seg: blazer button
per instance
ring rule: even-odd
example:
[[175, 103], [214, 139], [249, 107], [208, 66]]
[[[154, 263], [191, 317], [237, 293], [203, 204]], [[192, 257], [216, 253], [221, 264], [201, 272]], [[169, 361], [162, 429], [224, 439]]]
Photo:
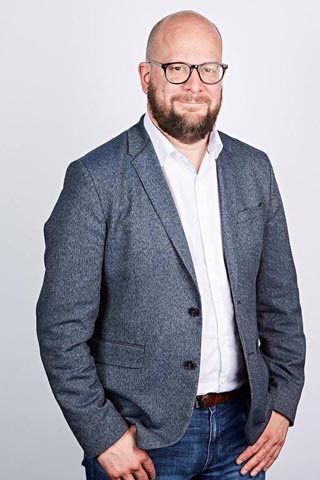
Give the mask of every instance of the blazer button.
[[199, 310], [198, 308], [192, 307], [190, 308], [189, 308], [188, 312], [191, 317], [194, 317], [199, 316], [200, 311]]
[[196, 368], [196, 366], [194, 362], [190, 360], [184, 362], [184, 367], [189, 370], [192, 370]]

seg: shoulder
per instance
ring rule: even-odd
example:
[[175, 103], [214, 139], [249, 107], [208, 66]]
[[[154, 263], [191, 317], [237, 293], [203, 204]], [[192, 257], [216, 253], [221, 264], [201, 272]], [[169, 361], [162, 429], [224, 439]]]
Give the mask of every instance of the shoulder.
[[91, 178], [96, 186], [101, 185], [112, 189], [116, 188], [116, 184], [127, 170], [132, 156], [129, 150], [130, 136], [130, 132], [141, 129], [141, 119], [140, 122], [99, 146], [90, 151], [83, 156], [74, 161], [69, 164], [67, 171], [84, 175]]
[[126, 157], [128, 149], [127, 147], [128, 141], [128, 129], [115, 137], [109, 140], [103, 144], [95, 148], [74, 162], [80, 162], [89, 170], [93, 173], [100, 170], [105, 168], [112, 169], [117, 162], [118, 165], [122, 158]]
[[242, 141], [223, 132], [219, 131], [220, 136], [224, 147], [227, 152], [232, 155], [242, 154], [249, 158], [257, 159], [267, 159], [267, 154], [260, 149]]
[[123, 173], [128, 167], [129, 163], [136, 154], [143, 149], [150, 140], [146, 131], [143, 125], [143, 115], [137, 123], [110, 140], [92, 150], [82, 157], [71, 163], [81, 163], [89, 172], [94, 177], [107, 176], [111, 177], [115, 174]]
[[97, 194], [106, 213], [110, 205], [121, 196], [129, 178], [132, 173], [131, 161], [136, 153], [142, 149], [150, 140], [143, 126], [142, 118], [139, 122], [105, 143], [95, 148], [80, 158], [70, 163], [67, 169], [65, 180], [65, 185], [80, 190], [82, 195]]
[[264, 174], [268, 173], [272, 168], [270, 160], [267, 154], [262, 150], [229, 135], [223, 132], [219, 131], [219, 134], [223, 144], [223, 150], [224, 152], [232, 162], [234, 167], [238, 170], [245, 172], [249, 170]]

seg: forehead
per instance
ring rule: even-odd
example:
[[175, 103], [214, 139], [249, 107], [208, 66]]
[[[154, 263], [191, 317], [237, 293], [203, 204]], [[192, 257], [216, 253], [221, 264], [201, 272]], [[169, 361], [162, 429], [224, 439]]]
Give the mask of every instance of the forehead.
[[199, 22], [190, 22], [171, 22], [171, 24], [164, 26], [159, 33], [157, 45], [157, 50], [161, 58], [161, 62], [177, 61], [175, 60], [185, 61], [189, 63], [202, 63], [208, 61], [221, 61], [221, 48], [222, 50], [221, 40], [219, 35], [213, 26]]

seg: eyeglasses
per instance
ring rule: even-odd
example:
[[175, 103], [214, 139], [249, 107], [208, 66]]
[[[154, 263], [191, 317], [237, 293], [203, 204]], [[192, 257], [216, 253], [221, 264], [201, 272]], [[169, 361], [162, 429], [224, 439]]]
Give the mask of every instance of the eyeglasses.
[[228, 66], [229, 65], [215, 62], [208, 62], [198, 65], [192, 65], [182, 62], [161, 63], [148, 58], [147, 63], [156, 65], [163, 69], [167, 81], [173, 84], [182, 84], [188, 81], [194, 69], [196, 69], [200, 79], [203, 83], [211, 85], [219, 83], [223, 78]]

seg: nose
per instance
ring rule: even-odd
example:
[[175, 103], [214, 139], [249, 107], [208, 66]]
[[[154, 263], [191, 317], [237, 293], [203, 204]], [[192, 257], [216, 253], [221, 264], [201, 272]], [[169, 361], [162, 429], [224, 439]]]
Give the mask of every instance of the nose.
[[194, 93], [196, 93], [203, 90], [203, 83], [200, 79], [197, 69], [193, 69], [191, 74], [187, 82], [186, 81], [183, 85], [185, 89]]

